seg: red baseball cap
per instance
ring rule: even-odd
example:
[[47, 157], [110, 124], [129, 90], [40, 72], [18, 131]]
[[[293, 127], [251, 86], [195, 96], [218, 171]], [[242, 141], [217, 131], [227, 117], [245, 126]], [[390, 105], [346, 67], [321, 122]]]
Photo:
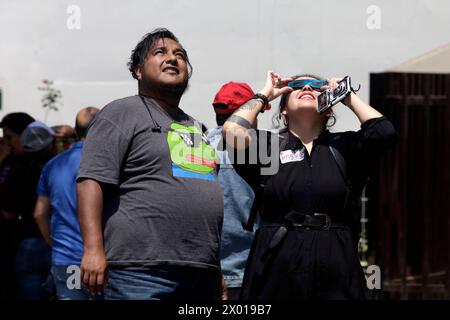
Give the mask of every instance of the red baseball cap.
[[237, 109], [254, 96], [254, 92], [247, 83], [229, 82], [224, 84], [221, 88], [217, 93], [212, 104], [216, 113], [224, 115], [230, 115]]

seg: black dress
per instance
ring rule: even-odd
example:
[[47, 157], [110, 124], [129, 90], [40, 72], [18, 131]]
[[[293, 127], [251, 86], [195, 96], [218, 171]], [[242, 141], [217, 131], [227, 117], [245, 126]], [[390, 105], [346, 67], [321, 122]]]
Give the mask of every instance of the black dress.
[[[353, 192], [359, 196], [372, 166], [382, 150], [393, 144], [397, 140], [397, 135], [391, 123], [385, 117], [365, 121], [358, 132], [331, 133], [326, 130], [314, 141], [310, 156], [299, 139], [286, 131], [286, 142], [280, 151], [280, 158], [284, 155], [278, 171], [267, 179], [261, 198], [262, 205], [260, 227], [256, 232], [247, 263], [241, 295], [241, 299], [364, 299], [366, 295], [366, 281], [358, 259], [355, 241], [357, 233], [353, 227], [346, 200], [348, 188], [338, 164], [329, 148], [331, 144], [345, 159], [349, 178], [353, 186]], [[286, 222], [285, 216], [291, 210], [303, 215], [326, 214], [331, 218], [332, 227], [327, 230], [294, 226]], [[261, 163], [255, 164], [235, 165], [237, 171], [256, 191], [261, 180]], [[280, 224], [286, 226], [287, 233], [272, 249], [274, 236], [280, 228]], [[261, 143], [261, 130], [252, 140], [252, 144], [258, 140], [259, 148], [264, 147]]]

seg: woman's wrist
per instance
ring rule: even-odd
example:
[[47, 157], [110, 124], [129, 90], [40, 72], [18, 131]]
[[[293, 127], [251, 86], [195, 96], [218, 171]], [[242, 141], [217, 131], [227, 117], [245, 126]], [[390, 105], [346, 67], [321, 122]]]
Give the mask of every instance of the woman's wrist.
[[264, 95], [266, 97], [270, 100], [270, 91], [266, 89], [263, 89], [259, 91], [256, 93]]
[[259, 112], [262, 113], [266, 110], [270, 109], [269, 98], [265, 90], [262, 90], [258, 92], [251, 98], [256, 100], [261, 103], [258, 104]]
[[346, 105], [349, 109], [353, 110], [353, 106], [355, 105], [355, 100], [360, 98], [353, 92], [349, 92], [351, 93], [343, 100], [344, 105]]

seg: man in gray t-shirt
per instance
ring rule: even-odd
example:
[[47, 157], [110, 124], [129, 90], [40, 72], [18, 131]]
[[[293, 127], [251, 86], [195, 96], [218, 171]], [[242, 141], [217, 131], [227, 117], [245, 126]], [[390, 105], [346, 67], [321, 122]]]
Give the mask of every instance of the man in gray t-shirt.
[[216, 176], [215, 152], [203, 135], [205, 128], [179, 108], [179, 101], [187, 85], [191, 70], [187, 54], [174, 35], [166, 29], [158, 29], [146, 35], [133, 51], [129, 65], [132, 76], [138, 80], [139, 95], [125, 98], [111, 102], [98, 113], [90, 128], [84, 147], [77, 182], [80, 224], [84, 242], [84, 254], [81, 266], [81, 277], [84, 284], [93, 292], [102, 293], [107, 278], [108, 285], [105, 289], [105, 299], [219, 299], [220, 271], [219, 246], [223, 215], [223, 206], [221, 189]]

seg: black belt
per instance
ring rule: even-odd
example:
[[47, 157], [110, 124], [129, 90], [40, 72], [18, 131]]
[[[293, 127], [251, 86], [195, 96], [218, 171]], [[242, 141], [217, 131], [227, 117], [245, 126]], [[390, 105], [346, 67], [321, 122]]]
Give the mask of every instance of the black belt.
[[342, 228], [350, 230], [350, 227], [345, 223], [332, 222], [332, 221], [329, 215], [320, 213], [308, 214], [303, 214], [295, 211], [291, 211], [285, 215], [283, 222], [277, 223], [263, 223], [260, 227], [272, 227], [276, 226], [278, 229], [272, 238], [269, 245], [269, 249], [273, 249], [283, 240], [287, 233], [289, 227], [302, 228], [316, 230], [323, 230], [325, 231], [331, 228]]
[[331, 219], [329, 215], [320, 213], [308, 214], [302, 214], [298, 212], [294, 211], [290, 211], [284, 218], [291, 222], [294, 227], [305, 227], [322, 230], [328, 230], [331, 225]]

